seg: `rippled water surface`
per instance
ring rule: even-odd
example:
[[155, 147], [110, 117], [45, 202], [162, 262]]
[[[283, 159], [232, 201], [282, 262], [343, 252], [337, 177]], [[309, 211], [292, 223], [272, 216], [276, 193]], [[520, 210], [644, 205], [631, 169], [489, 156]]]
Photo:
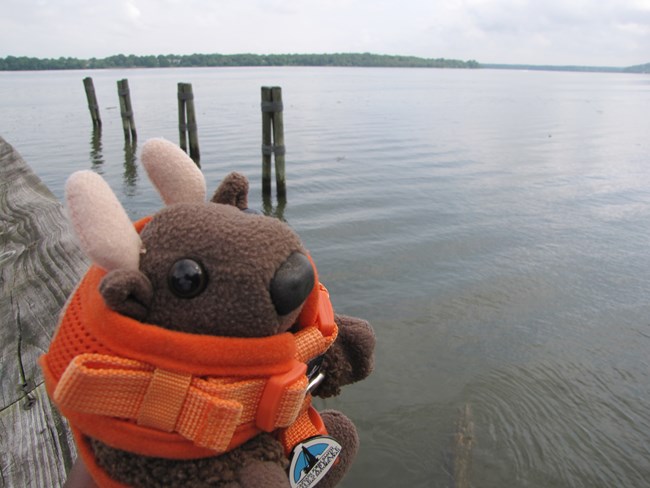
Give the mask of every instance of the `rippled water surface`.
[[[490, 71], [294, 68], [252, 69], [238, 68], [36, 73], [0, 73], [0, 134], [14, 145], [59, 198], [67, 175], [76, 169], [93, 168], [107, 178], [134, 219], [155, 210], [161, 205], [132, 153], [124, 148], [115, 81], [128, 77], [140, 142], [158, 135], [177, 141], [176, 82], [193, 83], [203, 168], [212, 189], [228, 171], [237, 170], [250, 176], [252, 203], [260, 208], [261, 85], [278, 85], [283, 88], [287, 159], [288, 203], [282, 212], [310, 249], [339, 312], [368, 318], [378, 335], [377, 366], [373, 376], [319, 406], [344, 410], [358, 425], [363, 446], [344, 487], [422, 487], [455, 486], [452, 474], [460, 459], [453, 443], [461, 411], [470, 410], [473, 427], [470, 478], [476, 487], [643, 487], [650, 483], [650, 77], [639, 75]], [[104, 126], [100, 137], [93, 137], [81, 79], [93, 76]]]

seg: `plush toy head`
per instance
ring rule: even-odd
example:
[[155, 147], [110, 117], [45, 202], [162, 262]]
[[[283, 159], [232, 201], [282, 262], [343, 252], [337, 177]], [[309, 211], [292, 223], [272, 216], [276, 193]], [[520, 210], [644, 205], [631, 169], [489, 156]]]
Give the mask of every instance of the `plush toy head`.
[[[229, 175], [211, 199], [214, 204], [205, 202], [205, 184], [199, 169], [185, 160], [185, 153], [162, 139], [147, 142], [142, 154], [143, 164], [168, 206], [156, 214], [139, 236], [102, 177], [90, 171], [74, 174], [67, 183], [66, 192], [73, 226], [92, 261], [110, 272], [102, 282], [101, 293], [111, 309], [141, 321], [178, 331], [219, 336], [262, 337], [286, 331], [294, 322], [300, 307], [314, 286], [314, 272], [298, 236], [278, 220], [246, 212], [248, 184], [245, 178], [237, 174]], [[175, 161], [188, 163], [174, 166]]]
[[[283, 222], [248, 211], [246, 178], [234, 173], [225, 178], [209, 202], [205, 202], [206, 186], [201, 172], [181, 149], [166, 141], [157, 139], [146, 142], [140, 158], [167, 207], [134, 226], [104, 179], [89, 171], [72, 174], [66, 186], [67, 205], [74, 230], [93, 265], [68, 304], [52, 346], [42, 362], [49, 394], [71, 423], [81, 453], [96, 482], [110, 486], [171, 486], [183, 479], [183, 485], [246, 486], [289, 486], [290, 477], [297, 486], [308, 471], [300, 463], [313, 459], [303, 437], [321, 436], [334, 461], [316, 479], [323, 478], [318, 486], [332, 486], [342, 477], [355, 455], [358, 443], [354, 425], [339, 412], [326, 412], [320, 417], [310, 405], [310, 391], [327, 396], [337, 393], [340, 386], [361, 379], [371, 372], [374, 335], [367, 322], [334, 316], [326, 290], [318, 282], [316, 269], [297, 235]], [[286, 475], [290, 456], [297, 476]]]

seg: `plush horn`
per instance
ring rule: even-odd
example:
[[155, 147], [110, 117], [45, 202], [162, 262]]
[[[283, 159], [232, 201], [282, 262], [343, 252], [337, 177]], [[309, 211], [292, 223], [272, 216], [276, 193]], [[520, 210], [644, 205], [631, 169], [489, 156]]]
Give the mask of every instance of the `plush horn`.
[[111, 189], [101, 176], [89, 170], [75, 172], [68, 178], [65, 188], [65, 196], [69, 218], [83, 250], [95, 264], [108, 271], [119, 269], [138, 269], [142, 243], [140, 238], [124, 209]]
[[150, 179], [158, 191], [166, 205], [185, 202], [204, 202], [206, 197], [206, 185], [204, 177], [201, 171], [188, 155], [178, 146], [162, 138], [155, 138], [147, 141], [143, 146], [141, 160]]

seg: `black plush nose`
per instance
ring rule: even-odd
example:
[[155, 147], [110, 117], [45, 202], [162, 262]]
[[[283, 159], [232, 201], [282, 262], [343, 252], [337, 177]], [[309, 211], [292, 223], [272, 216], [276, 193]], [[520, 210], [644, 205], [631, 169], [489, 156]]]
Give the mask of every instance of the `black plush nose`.
[[277, 313], [281, 316], [286, 315], [300, 306], [305, 300], [313, 289], [315, 281], [314, 271], [310, 262], [306, 256], [298, 252], [294, 252], [289, 257], [280, 267], [276, 272], [270, 284], [270, 294]]

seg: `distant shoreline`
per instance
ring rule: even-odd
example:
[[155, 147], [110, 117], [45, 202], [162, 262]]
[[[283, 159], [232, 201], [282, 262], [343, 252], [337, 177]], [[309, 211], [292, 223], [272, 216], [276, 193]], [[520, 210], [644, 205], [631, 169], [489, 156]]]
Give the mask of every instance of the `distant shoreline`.
[[620, 73], [650, 73], [650, 63], [627, 67], [609, 67], [566, 65], [538, 65], [516, 64], [481, 64], [480, 68], [493, 69], [516, 70], [551, 71], [580, 72]]
[[650, 63], [627, 67], [562, 66], [544, 65], [480, 63], [474, 60], [462, 60], [439, 58], [424, 58], [412, 56], [385, 55], [368, 53], [335, 53], [331, 54], [272, 54], [268, 55], [248, 54], [233, 54], [149, 55], [141, 56], [120, 54], [103, 58], [80, 59], [68, 57], [52, 58], [38, 58], [22, 56], [8, 56], [0, 59], [0, 71], [85, 70], [124, 68], [214, 67], [261, 67], [284, 66], [321, 67], [391, 67], [467, 69], [498, 69], [621, 73], [650, 73]]

